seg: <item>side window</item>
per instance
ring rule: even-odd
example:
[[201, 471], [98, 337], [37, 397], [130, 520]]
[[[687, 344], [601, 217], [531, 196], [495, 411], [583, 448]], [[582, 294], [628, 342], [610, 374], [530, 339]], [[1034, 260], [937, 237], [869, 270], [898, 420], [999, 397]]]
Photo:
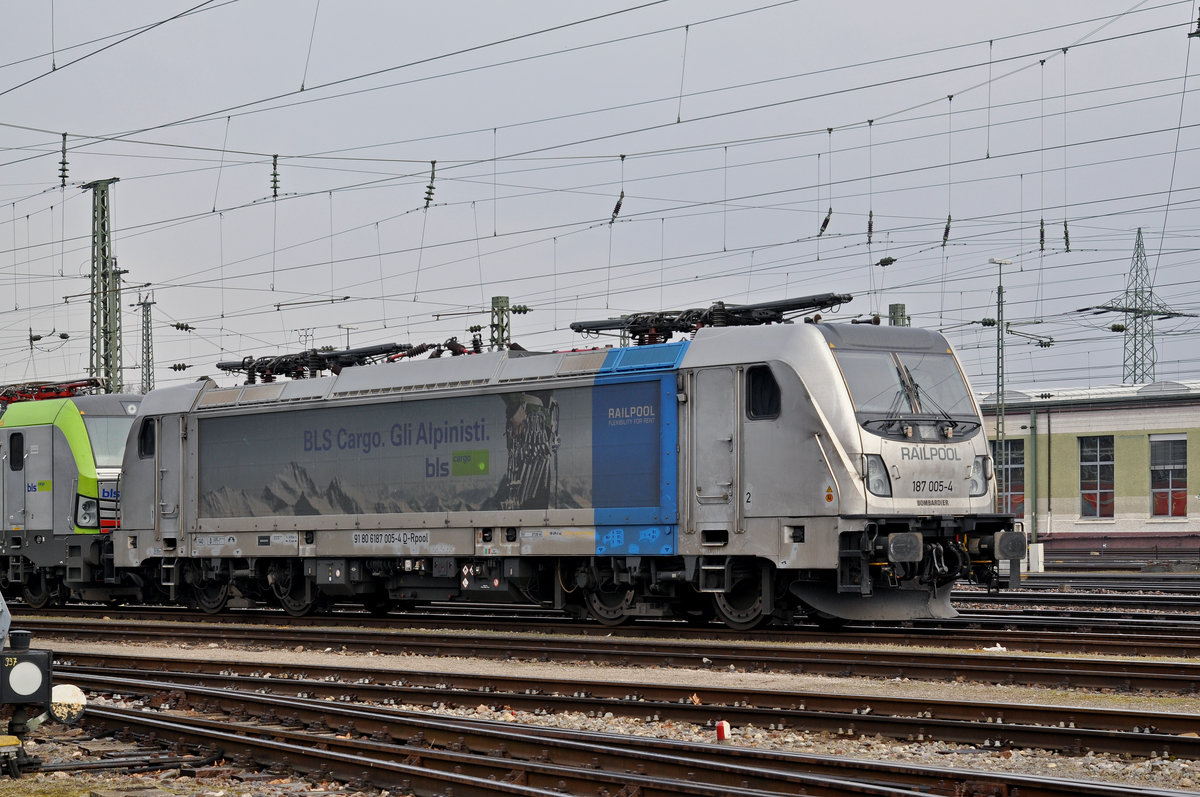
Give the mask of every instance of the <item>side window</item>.
[[771, 419], [780, 416], [781, 400], [780, 388], [769, 367], [765, 366], [753, 366], [747, 370], [746, 378], [747, 392], [747, 414], [750, 419]]
[[1115, 473], [1114, 436], [1078, 437], [1080, 470], [1080, 516], [1086, 518], [1110, 518], [1114, 517]]
[[1187, 443], [1186, 434], [1173, 435], [1150, 435], [1150, 452], [1151, 514], [1156, 517], [1187, 517]]
[[993, 440], [991, 444], [992, 453], [996, 471], [997, 499], [997, 511], [1003, 513], [1012, 513], [1020, 516], [1024, 515], [1025, 486], [1024, 439], [1006, 439], [1001, 450]]
[[155, 420], [152, 418], [143, 419], [138, 436], [138, 454], [139, 458], [144, 459], [153, 458], [155, 454], [156, 444]]
[[13, 432], [9, 438], [9, 464], [12, 471], [22, 471], [25, 451], [24, 436], [22, 432]]

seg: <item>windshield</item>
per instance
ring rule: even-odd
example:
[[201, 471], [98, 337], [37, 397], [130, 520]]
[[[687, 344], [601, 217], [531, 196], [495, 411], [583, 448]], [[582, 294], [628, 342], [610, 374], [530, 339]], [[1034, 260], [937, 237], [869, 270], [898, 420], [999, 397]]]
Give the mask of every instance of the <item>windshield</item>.
[[132, 416], [85, 416], [84, 421], [91, 443], [97, 467], [120, 467], [128, 434], [133, 420]]
[[856, 411], [864, 425], [903, 418], [912, 420], [939, 419], [976, 422], [974, 406], [969, 391], [953, 356], [947, 353], [867, 351], [853, 351], [841, 350], [834, 353], [844, 376]]

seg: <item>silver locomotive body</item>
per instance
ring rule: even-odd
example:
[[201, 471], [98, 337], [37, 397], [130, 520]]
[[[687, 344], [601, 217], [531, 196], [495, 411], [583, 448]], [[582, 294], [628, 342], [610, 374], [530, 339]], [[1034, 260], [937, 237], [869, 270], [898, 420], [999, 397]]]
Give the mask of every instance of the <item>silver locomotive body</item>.
[[826, 619], [888, 619], [950, 615], [949, 584], [966, 575], [990, 578], [998, 560], [1022, 557], [1025, 540], [1008, 518], [990, 514], [993, 498], [985, 439], [976, 407], [944, 338], [932, 333], [888, 328], [806, 324], [700, 330], [693, 341], [630, 348], [547, 354], [509, 352], [344, 369], [338, 376], [224, 388], [207, 381], [149, 393], [128, 440], [122, 478], [122, 523], [113, 537], [114, 564], [132, 582], [158, 585], [166, 596], [215, 611], [232, 602], [268, 599], [299, 615], [334, 600], [357, 600], [377, 611], [437, 600], [519, 601], [554, 606], [615, 623], [637, 616], [715, 617], [738, 628], [803, 613]]

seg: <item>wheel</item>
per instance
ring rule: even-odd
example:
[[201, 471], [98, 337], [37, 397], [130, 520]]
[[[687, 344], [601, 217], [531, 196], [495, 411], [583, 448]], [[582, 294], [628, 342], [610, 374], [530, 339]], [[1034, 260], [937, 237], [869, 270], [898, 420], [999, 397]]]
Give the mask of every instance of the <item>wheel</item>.
[[303, 617], [317, 612], [320, 606], [319, 593], [316, 589], [309, 589], [307, 582], [295, 563], [286, 563], [272, 564], [268, 577], [274, 595], [285, 612], [294, 617]]
[[613, 591], [605, 591], [595, 590], [588, 593], [585, 598], [586, 605], [590, 615], [600, 623], [607, 626], [617, 626], [625, 623], [632, 619], [626, 612], [633, 599], [633, 589], [623, 590], [618, 589]]
[[22, 589], [22, 596], [26, 604], [32, 608], [40, 610], [52, 606], [60, 606], [65, 603], [62, 586], [56, 579], [42, 570], [36, 570], [26, 581]]
[[713, 606], [717, 619], [727, 626], [736, 630], [751, 630], [763, 624], [770, 616], [764, 612], [765, 604], [762, 593], [762, 579], [759, 571], [755, 570], [735, 581], [732, 588], [727, 592], [713, 594]]
[[206, 614], [217, 614], [224, 610], [229, 598], [231, 588], [229, 582], [221, 582], [211, 581], [201, 585], [197, 585], [194, 590], [195, 600], [198, 608]]

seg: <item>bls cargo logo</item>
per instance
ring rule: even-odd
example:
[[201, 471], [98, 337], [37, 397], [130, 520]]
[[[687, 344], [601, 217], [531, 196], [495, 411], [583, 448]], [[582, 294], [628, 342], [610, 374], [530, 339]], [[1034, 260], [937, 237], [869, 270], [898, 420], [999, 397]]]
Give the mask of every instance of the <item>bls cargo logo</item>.
[[26, 483], [26, 493], [48, 492], [52, 491], [52, 480], [40, 480], [33, 483]]
[[473, 476], [488, 475], [490, 467], [490, 452], [486, 449], [476, 450], [456, 451], [452, 452], [449, 462], [440, 457], [426, 458], [425, 467], [425, 478], [433, 478], [451, 476]]
[[104, 499], [119, 500], [119, 489], [112, 487], [105, 487], [100, 489], [100, 498]]

